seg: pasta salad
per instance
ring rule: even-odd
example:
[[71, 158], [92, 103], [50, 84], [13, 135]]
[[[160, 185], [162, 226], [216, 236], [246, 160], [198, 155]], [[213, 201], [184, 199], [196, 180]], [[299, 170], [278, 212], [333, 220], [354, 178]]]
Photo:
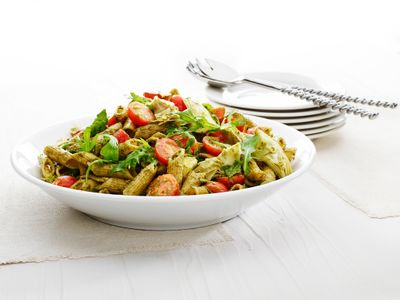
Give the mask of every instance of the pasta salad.
[[223, 106], [215, 107], [209, 104], [201, 104], [181, 95], [175, 88], [167, 94], [145, 93], [141, 96], [131, 92], [128, 106], [118, 106], [113, 115], [108, 116], [106, 110], [102, 110], [87, 128], [72, 128], [69, 137], [62, 140], [56, 145], [47, 145], [39, 159], [43, 180], [56, 185], [79, 190], [102, 193], [130, 195], [165, 196], [192, 195], [233, 191], [269, 183], [292, 173], [292, 162], [295, 158], [296, 148], [286, 146], [284, 138], [275, 136], [271, 128], [259, 126], [238, 112], [227, 112]]

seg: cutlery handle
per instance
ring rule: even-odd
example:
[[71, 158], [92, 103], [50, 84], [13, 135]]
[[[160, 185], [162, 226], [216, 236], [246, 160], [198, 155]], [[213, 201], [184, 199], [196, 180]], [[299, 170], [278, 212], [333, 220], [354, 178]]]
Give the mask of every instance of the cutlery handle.
[[376, 119], [380, 114], [376, 112], [371, 112], [361, 108], [344, 103], [341, 103], [323, 96], [321, 96], [290, 87], [285, 87], [280, 89], [281, 92], [285, 94], [292, 95], [301, 99], [311, 102], [316, 105], [322, 107], [329, 107], [333, 110], [337, 110], [343, 113], [352, 114], [357, 115], [363, 118], [367, 117], [371, 120]]
[[398, 103], [385, 101], [368, 100], [368, 99], [349, 96], [348, 96], [341, 94], [323, 91], [315, 89], [309, 88], [300, 87], [296, 86], [292, 86], [293, 89], [301, 90], [301, 91], [329, 98], [331, 98], [338, 101], [343, 101], [362, 104], [367, 105], [395, 109], [398, 105]]

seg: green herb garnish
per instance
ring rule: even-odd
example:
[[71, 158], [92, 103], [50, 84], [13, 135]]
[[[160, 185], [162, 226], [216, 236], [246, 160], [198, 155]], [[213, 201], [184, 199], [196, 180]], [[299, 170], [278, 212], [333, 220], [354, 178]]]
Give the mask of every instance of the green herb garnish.
[[120, 161], [116, 166], [115, 165], [111, 172], [112, 174], [116, 172], [122, 171], [128, 169], [135, 169], [137, 165], [142, 165], [146, 164], [155, 163], [156, 161], [153, 148], [145, 141], [141, 140], [143, 145], [141, 147], [134, 151], [129, 154], [125, 159], [125, 160]]
[[221, 168], [224, 172], [226, 176], [231, 177], [236, 174], [239, 173], [241, 173], [242, 169], [242, 161], [237, 160], [231, 165], [222, 166]]
[[104, 159], [110, 161], [115, 162], [119, 160], [119, 154], [118, 141], [114, 136], [110, 135], [104, 135], [104, 139], [108, 139], [107, 143], [103, 146], [100, 152]]
[[242, 152], [244, 157], [243, 160], [243, 170], [245, 174], [248, 174], [250, 170], [249, 169], [249, 162], [252, 158], [251, 154], [255, 151], [260, 139], [258, 135], [254, 135], [254, 136], [248, 138], [244, 140], [241, 144]]

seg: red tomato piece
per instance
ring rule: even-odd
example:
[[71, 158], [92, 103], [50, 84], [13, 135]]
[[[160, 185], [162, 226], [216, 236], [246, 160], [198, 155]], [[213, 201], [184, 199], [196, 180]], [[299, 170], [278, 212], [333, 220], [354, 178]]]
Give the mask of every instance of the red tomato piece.
[[148, 189], [147, 196], [175, 196], [180, 194], [180, 189], [179, 184], [176, 179], [172, 174], [165, 174], [159, 176], [155, 179], [153, 180]]
[[237, 126], [237, 129], [241, 132], [246, 132], [248, 126], [246, 124], [244, 125]]
[[223, 184], [219, 182], [211, 181], [209, 183], [208, 181], [205, 185], [208, 190], [213, 193], [227, 192], [228, 190], [228, 188]]
[[238, 174], [231, 177], [220, 177], [216, 179], [217, 181], [223, 184], [229, 188], [236, 184], [244, 184], [245, 182], [245, 176], [241, 174]]
[[170, 138], [175, 141], [176, 141], [179, 146], [185, 148], [186, 148], [187, 140], [188, 142], [189, 138], [185, 137], [181, 134], [177, 134], [179, 135], [171, 136]]
[[206, 152], [214, 156], [217, 156], [222, 152], [223, 148], [219, 145], [215, 143], [217, 142], [216, 138], [208, 136], [204, 136], [202, 141]]
[[144, 92], [143, 95], [145, 98], [154, 99], [156, 96], [161, 99], [162, 98], [161, 94], [158, 93]]
[[225, 108], [226, 107], [220, 106], [215, 108], [211, 111], [215, 114], [219, 120], [220, 124], [221, 124], [224, 118], [225, 114]]
[[117, 119], [116, 116], [112, 116], [108, 121], [107, 126], [111, 126], [117, 123]]
[[75, 183], [79, 180], [78, 179], [72, 176], [64, 175], [66, 176], [60, 176], [58, 177], [54, 180], [53, 184], [63, 187], [69, 188]]
[[202, 143], [196, 142], [190, 147], [190, 152], [194, 155], [195, 155], [199, 152], [201, 147], [202, 147]]
[[153, 112], [145, 105], [141, 103], [137, 102], [133, 102], [128, 105], [128, 116], [132, 122], [133, 123], [138, 126], [142, 126], [148, 124], [155, 119]]
[[173, 140], [169, 138], [162, 138], [158, 140], [157, 141], [155, 145], [155, 155], [159, 162], [165, 165], [167, 165], [169, 160], [180, 148], [178, 144]]
[[[246, 125], [242, 125], [236, 126], [237, 129], [242, 132], [246, 132], [247, 128], [249, 127], [245, 124]], [[228, 123], [228, 120], [226, 119], [222, 122], [224, 123]], [[232, 117], [231, 121], [235, 121], [237, 119], [233, 118]]]
[[183, 111], [187, 109], [187, 108], [184, 102], [182, 97], [179, 95], [175, 95], [171, 97], [170, 101], [173, 102], [176, 107], [177, 107], [179, 111]]
[[131, 138], [130, 137], [123, 129], [122, 129], [120, 129], [113, 134], [113, 135], [118, 141], [118, 143], [123, 143]]
[[215, 131], [217, 132], [214, 132], [210, 134], [209, 135], [216, 138], [221, 142], [225, 142], [226, 138], [224, 134], [220, 131]]

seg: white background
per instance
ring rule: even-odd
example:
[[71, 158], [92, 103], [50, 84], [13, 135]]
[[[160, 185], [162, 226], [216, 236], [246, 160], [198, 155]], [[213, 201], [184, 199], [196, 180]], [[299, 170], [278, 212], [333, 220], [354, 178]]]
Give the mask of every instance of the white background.
[[[364, 92], [352, 84], [357, 81], [368, 88], [368, 94], [376, 92], [392, 101], [400, 98], [400, 23], [398, 1], [207, 1], [0, 1], [0, 91], [1, 113], [14, 116], [14, 122], [30, 121], [21, 129], [14, 131], [12, 122], [5, 125], [7, 130], [1, 133], [2, 147], [10, 150], [18, 138], [58, 121], [97, 113], [100, 107], [112, 108], [121, 102], [122, 94], [131, 91], [158, 90], [165, 91], [178, 86], [184, 95], [204, 97], [203, 85], [192, 78], [185, 70], [187, 60], [197, 56], [214, 57], [245, 71], [280, 70], [327, 76], [342, 82], [349, 91]], [[166, 299], [243, 299], [247, 296], [251, 299], [400, 299], [399, 280], [399, 219], [371, 220], [335, 195], [295, 202], [272, 202], [230, 223], [229, 228], [242, 236], [235, 246], [227, 245], [220, 249], [193, 249], [151, 254], [50, 263], [7, 266], [0, 269], [0, 295], [12, 299], [81, 299], [129, 299], [133, 298]], [[304, 224], [305, 230], [301, 237], [310, 242], [311, 258], [304, 263], [300, 254], [279, 253], [280, 249], [297, 249], [295, 235]], [[2, 169], [11, 172], [6, 157], [0, 160]], [[328, 195], [324, 188], [318, 187], [316, 191]]]

